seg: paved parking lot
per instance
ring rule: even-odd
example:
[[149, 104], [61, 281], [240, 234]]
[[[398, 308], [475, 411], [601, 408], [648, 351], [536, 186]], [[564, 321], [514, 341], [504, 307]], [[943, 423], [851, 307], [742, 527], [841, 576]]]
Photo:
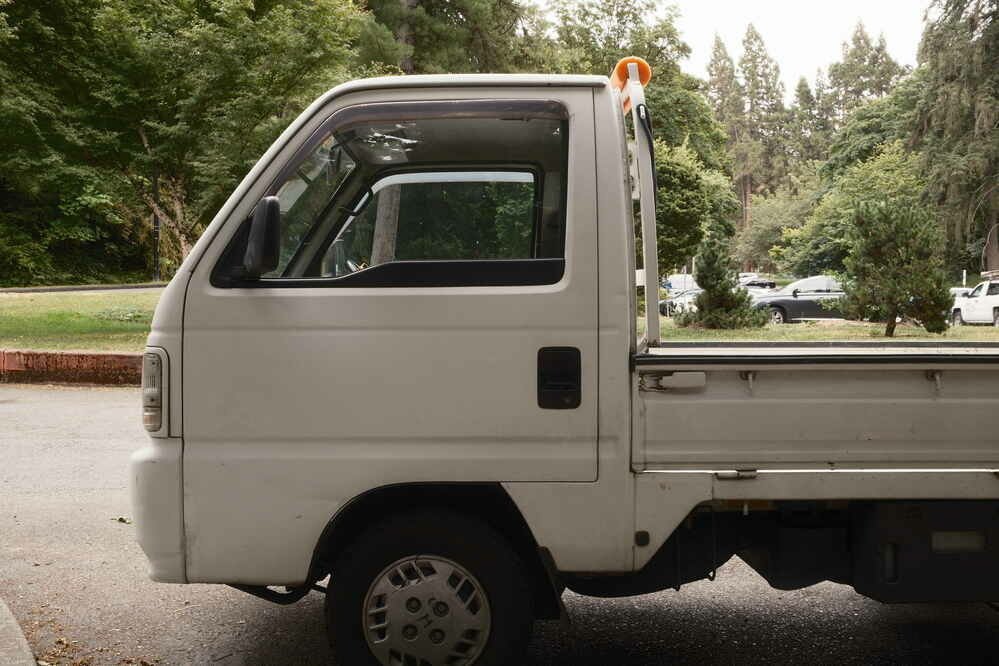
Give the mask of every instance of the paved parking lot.
[[[155, 584], [145, 578], [145, 561], [134, 543], [125, 483], [128, 454], [142, 438], [136, 389], [0, 386], [0, 594], [19, 620], [37, 656], [50, 664], [310, 664], [331, 663], [323, 629], [322, 600], [316, 593], [294, 606], [278, 607], [222, 586], [179, 586]], [[718, 580], [685, 586], [683, 591], [616, 600], [598, 600], [566, 595], [571, 624], [539, 623], [528, 665], [631, 666], [654, 664], [746, 664], [765, 663], [868, 664], [999, 663], [999, 614], [986, 604], [887, 606], [857, 596], [850, 588], [829, 583], [794, 592], [775, 591], [736, 559], [720, 570]]]

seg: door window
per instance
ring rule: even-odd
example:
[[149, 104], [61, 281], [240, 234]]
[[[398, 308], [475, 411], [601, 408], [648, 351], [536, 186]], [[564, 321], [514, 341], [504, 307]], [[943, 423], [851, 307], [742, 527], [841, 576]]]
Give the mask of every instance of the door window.
[[999, 282], [991, 283], [988, 290], [987, 295], [992, 296], [999, 295]]
[[279, 198], [281, 214], [280, 260], [277, 269], [254, 281], [239, 279], [249, 222], [234, 239], [212, 277], [217, 286], [359, 286], [473, 286], [551, 284], [563, 276], [568, 166], [568, 115], [561, 103], [543, 100], [478, 100], [470, 101], [375, 104], [350, 107], [335, 114], [278, 179], [268, 193]]

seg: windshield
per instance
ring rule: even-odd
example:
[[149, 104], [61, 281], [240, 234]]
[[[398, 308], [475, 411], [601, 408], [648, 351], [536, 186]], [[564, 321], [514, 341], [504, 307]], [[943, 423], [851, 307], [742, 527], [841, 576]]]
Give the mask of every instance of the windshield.
[[778, 293], [783, 294], [791, 294], [796, 290], [803, 292], [832, 292], [841, 290], [840, 284], [833, 278], [829, 276], [814, 276], [792, 282], [781, 289]]

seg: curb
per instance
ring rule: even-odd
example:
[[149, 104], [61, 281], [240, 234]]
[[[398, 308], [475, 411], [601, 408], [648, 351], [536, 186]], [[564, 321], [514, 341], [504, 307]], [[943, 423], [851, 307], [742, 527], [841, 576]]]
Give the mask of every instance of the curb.
[[101, 285], [78, 285], [56, 286], [30, 287], [20, 287], [0, 288], [0, 293], [37, 293], [70, 292], [105, 291], [139, 289], [162, 288], [166, 286], [167, 282], [152, 282], [150, 283], [144, 283]]
[[36, 662], [34, 655], [27, 642], [16, 620], [4, 601], [0, 598], [0, 666], [35, 666]]
[[141, 386], [142, 353], [132, 353], [52, 352], [20, 350], [0, 350], [0, 383], [57, 383]]

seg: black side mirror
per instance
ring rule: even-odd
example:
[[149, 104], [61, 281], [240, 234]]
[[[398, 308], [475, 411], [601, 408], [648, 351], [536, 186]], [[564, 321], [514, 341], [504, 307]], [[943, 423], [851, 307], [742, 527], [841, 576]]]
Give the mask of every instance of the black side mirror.
[[792, 297], [794, 298], [798, 298], [799, 293], [799, 289], [794, 289], [792, 292]]
[[280, 206], [279, 199], [275, 196], [267, 196], [262, 199], [255, 208], [248, 237], [243, 263], [246, 279], [259, 279], [261, 275], [276, 269], [279, 263], [279, 257], [281, 241], [280, 214]]

